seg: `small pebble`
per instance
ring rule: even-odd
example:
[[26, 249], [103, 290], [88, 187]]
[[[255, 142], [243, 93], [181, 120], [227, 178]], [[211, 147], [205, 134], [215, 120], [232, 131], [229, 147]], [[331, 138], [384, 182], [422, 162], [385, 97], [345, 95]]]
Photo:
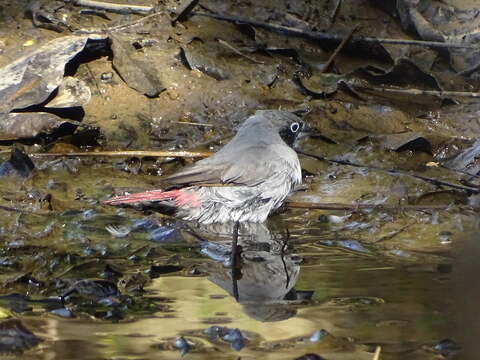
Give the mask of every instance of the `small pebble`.
[[167, 241], [172, 240], [172, 235], [175, 233], [176, 229], [171, 227], [166, 226], [162, 226], [157, 228], [150, 232], [149, 233], [149, 239], [154, 242], [163, 242]]
[[100, 77], [101, 80], [107, 82], [107, 81], [111, 81], [113, 77], [113, 72], [105, 72], [101, 74]]
[[323, 329], [315, 331], [310, 337], [309, 340], [311, 342], [317, 342], [319, 341], [327, 335], [329, 333], [325, 330]]
[[95, 211], [92, 209], [90, 209], [83, 212], [82, 213], [82, 219], [85, 220], [91, 220], [95, 215]]
[[180, 352], [182, 357], [186, 355], [190, 349], [190, 346], [184, 337], [177, 337], [175, 341], [175, 346]]
[[433, 346], [433, 350], [437, 352], [446, 357], [448, 357], [461, 349], [461, 348], [454, 340], [448, 339], [443, 339]]
[[231, 348], [236, 351], [240, 351], [244, 346], [245, 348], [245, 339], [239, 329], [230, 329], [223, 335], [222, 339], [230, 343]]
[[74, 316], [72, 311], [66, 308], [60, 308], [52, 310], [49, 312], [60, 317], [67, 318], [73, 318]]

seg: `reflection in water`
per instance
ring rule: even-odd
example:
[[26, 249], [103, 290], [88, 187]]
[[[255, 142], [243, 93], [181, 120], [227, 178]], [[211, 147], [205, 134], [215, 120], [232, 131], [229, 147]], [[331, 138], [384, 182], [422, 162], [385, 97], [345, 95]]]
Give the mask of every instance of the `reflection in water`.
[[[259, 321], [279, 321], [287, 319], [294, 315], [296, 311], [280, 303], [292, 290], [297, 282], [300, 270], [300, 258], [294, 254], [288, 253], [288, 234], [284, 231], [270, 231], [265, 224], [242, 224], [239, 229], [237, 252], [239, 257], [236, 271], [237, 275], [232, 275], [232, 268], [235, 264], [226, 265], [226, 256], [231, 256], [231, 243], [234, 230], [234, 224], [222, 224], [207, 228], [203, 227], [203, 236], [210, 238], [216, 234], [223, 234], [220, 243], [213, 244], [208, 242], [200, 246], [204, 249], [208, 249], [203, 253], [217, 261], [208, 266], [209, 280], [224, 289], [231, 295], [235, 297], [235, 287], [238, 287], [238, 301], [242, 304], [246, 314]], [[212, 251], [214, 246], [216, 251]], [[218, 255], [223, 253], [223, 257]]]
[[[149, 231], [171, 223], [140, 223], [143, 233], [136, 229], [125, 238], [113, 238], [103, 228], [113, 219], [97, 217], [90, 221], [87, 235], [107, 248], [132, 246], [135, 256], [125, 260], [124, 252], [111, 252], [117, 256], [89, 259], [68, 270], [67, 275], [73, 279], [106, 273], [106, 264], [112, 264], [109, 271], [130, 262], [119, 283], [119, 292], [131, 295], [132, 306], [127, 308], [120, 322], [108, 321], [112, 317], [97, 314], [110, 312], [111, 308], [103, 302], [89, 307], [98, 318], [93, 321], [87, 307], [72, 307], [73, 301], [67, 304], [77, 318], [73, 319], [62, 318], [42, 302], [23, 299], [23, 295], [9, 296], [0, 305], [9, 309], [4, 316], [16, 311], [27, 329], [45, 341], [28, 351], [29, 359], [103, 359], [118, 358], [141, 359], [179, 359], [181, 352], [188, 350], [187, 358], [198, 359], [258, 359], [292, 360], [306, 353], [317, 353], [330, 360], [372, 360], [375, 345], [382, 345], [382, 360], [419, 359], [437, 359], [433, 344], [450, 344], [439, 340], [452, 339], [465, 349], [465, 343], [474, 344], [475, 333], [460, 335], [475, 308], [476, 292], [468, 293], [475, 281], [476, 267], [466, 269], [460, 275], [465, 281], [450, 278], [450, 267], [442, 257], [442, 266], [400, 266], [363, 250], [361, 241], [329, 239], [319, 230], [300, 230], [291, 224], [293, 237], [289, 240], [284, 228], [254, 224], [240, 227], [238, 275], [236, 279], [240, 301], [234, 301], [231, 253], [233, 226], [226, 226], [193, 229], [198, 237], [180, 239], [182, 231], [167, 240], [145, 236]], [[447, 296], [453, 287], [452, 280], [464, 285], [459, 292], [460, 330], [453, 329], [450, 308], [452, 299]], [[312, 301], [298, 301], [312, 298], [312, 292], [296, 291], [295, 287], [315, 290]], [[146, 282], [146, 292], [134, 291], [140, 282]], [[468, 252], [476, 263], [478, 248]], [[23, 275], [14, 279], [30, 280], [31, 276]], [[458, 265], [453, 264], [454, 276]], [[218, 336], [211, 336], [213, 329]]]

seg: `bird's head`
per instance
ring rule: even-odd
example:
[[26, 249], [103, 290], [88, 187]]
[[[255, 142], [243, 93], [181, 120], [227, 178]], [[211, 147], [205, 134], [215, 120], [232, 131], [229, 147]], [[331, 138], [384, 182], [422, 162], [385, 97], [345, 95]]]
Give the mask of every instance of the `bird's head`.
[[287, 111], [275, 110], [257, 110], [254, 115], [247, 120], [242, 127], [246, 127], [254, 125], [268, 128], [272, 131], [277, 132], [286, 144], [292, 147], [297, 137], [302, 131], [304, 129], [304, 125], [300, 118], [292, 113]]

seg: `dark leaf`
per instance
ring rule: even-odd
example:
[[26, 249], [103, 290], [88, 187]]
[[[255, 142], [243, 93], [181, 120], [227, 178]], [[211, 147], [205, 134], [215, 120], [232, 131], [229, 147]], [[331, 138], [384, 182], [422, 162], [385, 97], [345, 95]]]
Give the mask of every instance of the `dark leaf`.
[[149, 97], [157, 97], [165, 88], [162, 84], [160, 79], [156, 71], [150, 63], [140, 58], [134, 47], [129, 41], [118, 36], [111, 35], [113, 56], [113, 65], [115, 69], [128, 86], [137, 91]]
[[53, 114], [42, 112], [26, 112], [24, 113], [13, 113], [7, 114], [3, 120], [0, 120], [0, 140], [12, 140], [28, 138], [32, 138], [42, 133], [46, 134], [50, 133], [68, 121]]
[[399, 152], [408, 150], [415, 151], [422, 151], [431, 154], [432, 152], [432, 146], [430, 142], [421, 135], [423, 134], [412, 132], [408, 132], [404, 133], [374, 136], [369, 136], [369, 137], [379, 141], [382, 147], [386, 149]]
[[11, 175], [17, 175], [24, 178], [29, 177], [33, 170], [34, 170], [35, 166], [29, 157], [24, 153], [18, 149], [14, 148], [11, 154], [10, 159], [0, 164], [0, 176]]
[[175, 22], [179, 21], [181, 22], [186, 20], [189, 16], [191, 12], [195, 7], [198, 4], [199, 0], [184, 0], [180, 6], [179, 6], [177, 11], [176, 12], [177, 14], [173, 21]]

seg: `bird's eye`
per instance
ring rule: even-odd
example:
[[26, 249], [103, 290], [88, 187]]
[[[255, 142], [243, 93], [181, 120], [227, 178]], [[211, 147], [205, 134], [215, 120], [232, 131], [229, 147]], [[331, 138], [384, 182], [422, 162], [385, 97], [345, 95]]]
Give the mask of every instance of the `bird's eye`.
[[296, 133], [300, 128], [300, 124], [296, 122], [294, 123], [292, 123], [290, 127], [290, 130], [294, 133]]

